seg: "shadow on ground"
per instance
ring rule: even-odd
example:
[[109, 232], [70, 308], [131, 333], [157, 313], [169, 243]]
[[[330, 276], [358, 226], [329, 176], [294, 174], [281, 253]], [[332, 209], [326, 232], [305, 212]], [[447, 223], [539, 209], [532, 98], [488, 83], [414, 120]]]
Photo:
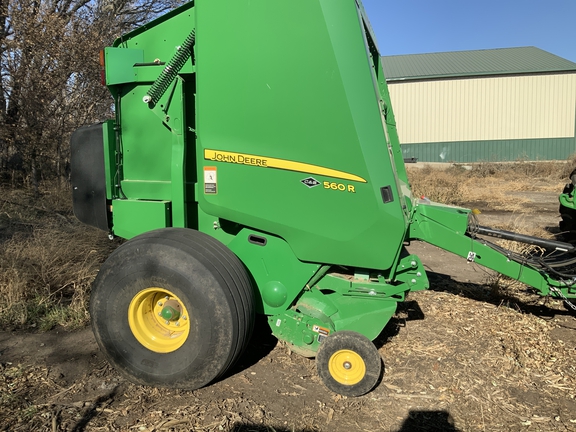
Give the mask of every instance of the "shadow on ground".
[[[408, 416], [403, 422], [400, 428], [395, 432], [458, 432], [459, 430], [454, 425], [454, 421], [449, 412], [442, 410], [425, 411], [410, 411]], [[279, 427], [266, 425], [261, 425], [243, 422], [238, 422], [233, 425], [229, 432], [314, 432], [319, 429], [302, 429], [288, 428], [284, 426]]]
[[442, 432], [457, 432], [458, 430], [454, 425], [454, 421], [449, 412], [443, 410], [439, 411], [410, 411], [408, 416], [404, 421], [401, 427], [397, 432], [413, 432], [422, 431], [431, 432], [435, 431]]
[[[436, 272], [429, 271], [427, 272], [430, 283], [430, 291], [446, 292], [465, 297], [470, 299], [495, 305], [508, 307], [546, 319], [550, 319], [559, 316], [568, 316], [572, 315], [570, 311], [566, 309], [558, 309], [554, 304], [549, 304], [546, 300], [542, 304], [542, 297], [538, 296], [531, 296], [529, 300], [525, 300], [515, 296], [511, 293], [488, 284], [467, 283], [456, 281], [449, 275]], [[517, 290], [519, 294], [522, 293], [537, 293], [537, 291], [519, 283]]]

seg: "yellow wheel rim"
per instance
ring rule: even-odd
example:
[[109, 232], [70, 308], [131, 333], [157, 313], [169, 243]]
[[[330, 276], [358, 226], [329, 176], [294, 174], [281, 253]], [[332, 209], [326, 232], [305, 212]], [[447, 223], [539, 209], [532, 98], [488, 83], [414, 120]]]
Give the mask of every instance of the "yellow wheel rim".
[[162, 288], [148, 288], [141, 291], [134, 296], [128, 308], [128, 320], [131, 331], [137, 340], [144, 346], [152, 351], [160, 353], [170, 353], [181, 347], [188, 337], [190, 330], [190, 317], [186, 308], [181, 300], [171, 292]]
[[346, 385], [354, 385], [360, 382], [364, 377], [366, 373], [366, 367], [364, 362], [360, 355], [353, 351], [349, 350], [340, 350], [331, 355], [328, 365], [330, 374], [338, 383]]

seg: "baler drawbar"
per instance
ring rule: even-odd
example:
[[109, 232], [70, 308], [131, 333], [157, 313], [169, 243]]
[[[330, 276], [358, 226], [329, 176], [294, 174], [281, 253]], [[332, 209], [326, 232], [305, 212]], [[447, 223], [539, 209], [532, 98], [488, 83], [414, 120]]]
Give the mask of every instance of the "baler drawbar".
[[[396, 124], [376, 41], [360, 0], [294, 0], [286, 3], [263, 0], [195, 0], [123, 36], [102, 52], [101, 64], [105, 82], [115, 102], [115, 118], [76, 130], [71, 139], [73, 200], [75, 214], [81, 221], [128, 240], [105, 261], [94, 283], [90, 306], [93, 331], [106, 358], [131, 381], [148, 385], [195, 389], [219, 379], [236, 362], [249, 343], [257, 313], [265, 316], [273, 334], [296, 352], [316, 359], [317, 371], [328, 389], [350, 397], [365, 394], [378, 383], [383, 363], [373, 343], [409, 292], [430, 287], [422, 261], [404, 247], [412, 240], [422, 240], [532, 286], [541, 294], [566, 300], [576, 298], [575, 249], [569, 244], [480, 227], [472, 211], [413, 198], [396, 129]], [[486, 240], [492, 236], [530, 243], [549, 251], [542, 256], [516, 254]]]

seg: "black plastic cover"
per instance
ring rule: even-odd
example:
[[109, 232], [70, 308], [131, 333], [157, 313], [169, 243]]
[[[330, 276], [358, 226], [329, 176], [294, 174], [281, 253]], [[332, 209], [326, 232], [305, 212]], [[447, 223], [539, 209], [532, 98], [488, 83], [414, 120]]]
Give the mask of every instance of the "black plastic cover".
[[71, 151], [71, 176], [73, 207], [75, 216], [83, 223], [105, 230], [109, 230], [109, 223], [107, 207], [105, 170], [104, 159], [103, 125], [99, 123], [94, 125], [81, 127], [72, 134], [70, 143]]
[[388, 203], [393, 201], [394, 199], [392, 192], [392, 189], [390, 185], [386, 186], [381, 188], [381, 193], [383, 201], [383, 203]]

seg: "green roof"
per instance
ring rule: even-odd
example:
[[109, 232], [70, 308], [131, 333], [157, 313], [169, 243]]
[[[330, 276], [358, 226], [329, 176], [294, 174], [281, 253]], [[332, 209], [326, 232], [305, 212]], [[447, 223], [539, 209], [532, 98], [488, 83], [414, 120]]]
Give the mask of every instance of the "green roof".
[[383, 68], [388, 81], [414, 80], [459, 77], [522, 74], [551, 73], [558, 72], [576, 72], [576, 63], [570, 61], [535, 47], [511, 48], [419, 54], [410, 55], [382, 56]]

